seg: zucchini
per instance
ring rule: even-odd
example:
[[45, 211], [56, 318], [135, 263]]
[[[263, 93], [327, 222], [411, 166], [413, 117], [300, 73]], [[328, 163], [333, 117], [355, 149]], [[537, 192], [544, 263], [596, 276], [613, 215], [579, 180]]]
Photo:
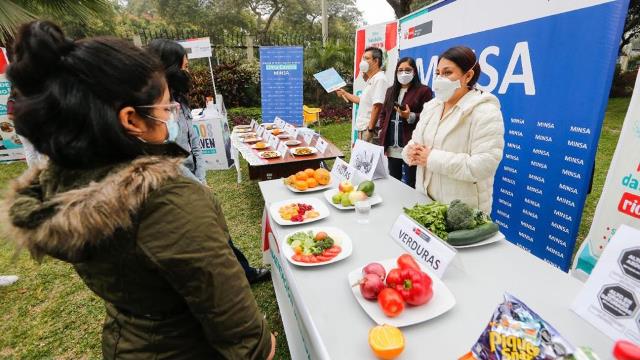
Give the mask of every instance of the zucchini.
[[449, 232], [448, 235], [447, 241], [450, 245], [455, 246], [459, 246], [470, 245], [484, 240], [492, 236], [497, 233], [499, 229], [498, 225], [492, 222], [488, 222], [484, 224], [472, 229], [464, 230], [460, 230]]

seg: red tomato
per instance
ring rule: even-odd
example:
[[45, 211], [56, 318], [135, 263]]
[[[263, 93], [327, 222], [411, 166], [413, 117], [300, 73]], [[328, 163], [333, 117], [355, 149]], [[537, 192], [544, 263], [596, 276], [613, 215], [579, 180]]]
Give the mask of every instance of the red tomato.
[[395, 289], [397, 285], [402, 285], [401, 272], [400, 274], [401, 270], [402, 269], [394, 268], [387, 274], [386, 281], [387, 286]]
[[399, 292], [394, 289], [390, 288], [384, 288], [378, 295], [378, 302], [382, 310], [386, 316], [393, 317], [398, 316], [404, 309], [404, 302], [402, 296]]
[[292, 259], [295, 261], [300, 262], [304, 262], [303, 260], [303, 256], [300, 254], [296, 254], [292, 256]]
[[397, 264], [400, 269], [406, 269], [410, 268], [419, 271], [421, 271], [420, 267], [416, 261], [410, 254], [406, 253], [397, 258]]
[[325, 262], [331, 260], [333, 257], [321, 255], [317, 255], [316, 258], [319, 262]]
[[400, 271], [401, 282], [396, 283], [395, 289], [399, 292], [404, 300], [410, 305], [416, 306], [425, 304], [433, 297], [432, 282], [429, 276], [419, 271], [409, 268]]

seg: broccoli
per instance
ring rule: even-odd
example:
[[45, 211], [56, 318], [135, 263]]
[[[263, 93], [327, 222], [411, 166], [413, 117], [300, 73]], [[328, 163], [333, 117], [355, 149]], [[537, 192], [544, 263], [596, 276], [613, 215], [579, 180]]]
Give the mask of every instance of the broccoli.
[[474, 228], [478, 225], [476, 212], [471, 207], [459, 200], [453, 200], [450, 204], [446, 214], [446, 219], [447, 227], [448, 231], [452, 231], [470, 229]]
[[331, 237], [327, 237], [323, 240], [314, 242], [316, 243], [312, 246], [310, 250], [313, 255], [321, 255], [324, 251], [325, 250], [330, 248], [334, 245], [334, 241]]

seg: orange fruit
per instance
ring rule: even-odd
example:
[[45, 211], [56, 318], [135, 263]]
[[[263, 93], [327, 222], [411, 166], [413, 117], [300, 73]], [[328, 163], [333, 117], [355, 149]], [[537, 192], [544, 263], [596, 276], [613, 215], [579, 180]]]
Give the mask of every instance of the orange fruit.
[[299, 180], [295, 182], [295, 185], [294, 185], [297, 190], [304, 191], [308, 189], [308, 186], [306, 181], [304, 180]]
[[318, 186], [318, 182], [313, 177], [309, 177], [306, 181], [307, 182], [308, 188], [314, 188]]
[[405, 340], [401, 330], [391, 325], [383, 324], [385, 325], [376, 326], [371, 329], [369, 333], [368, 340], [370, 346], [376, 356], [381, 359], [388, 360], [394, 359], [402, 353], [405, 347]]
[[308, 177], [308, 175], [303, 171], [299, 171], [301, 172], [296, 173], [296, 179], [298, 180], [302, 180], [306, 181]]
[[285, 182], [289, 185], [293, 185], [297, 179], [296, 179], [295, 175], [292, 175], [288, 177]]
[[330, 180], [330, 173], [327, 169], [320, 168], [315, 171], [314, 179], [317, 181], [319, 185], [325, 185], [329, 184]]
[[307, 174], [308, 177], [314, 177], [315, 173], [315, 170], [311, 169], [307, 169], [303, 171]]

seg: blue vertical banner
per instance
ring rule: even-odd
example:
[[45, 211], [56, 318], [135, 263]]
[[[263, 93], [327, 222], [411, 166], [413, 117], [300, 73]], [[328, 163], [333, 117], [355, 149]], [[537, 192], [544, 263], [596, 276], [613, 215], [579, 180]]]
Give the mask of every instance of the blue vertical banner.
[[499, 0], [455, 0], [443, 2], [400, 19], [400, 57], [409, 56], [416, 59], [422, 82], [431, 86], [437, 67], [438, 55], [453, 46], [464, 45], [474, 50], [482, 71], [477, 87], [499, 97], [505, 124], [505, 141], [504, 156], [495, 176], [492, 217], [508, 240], [564, 271], [569, 269], [585, 200], [589, 187], [599, 135], [606, 108], [622, 30], [628, 6], [628, 0], [526, 1]]
[[303, 126], [303, 47], [260, 47], [261, 90], [262, 108], [262, 118], [264, 122], [273, 122], [276, 116], [292, 124], [298, 126]]

